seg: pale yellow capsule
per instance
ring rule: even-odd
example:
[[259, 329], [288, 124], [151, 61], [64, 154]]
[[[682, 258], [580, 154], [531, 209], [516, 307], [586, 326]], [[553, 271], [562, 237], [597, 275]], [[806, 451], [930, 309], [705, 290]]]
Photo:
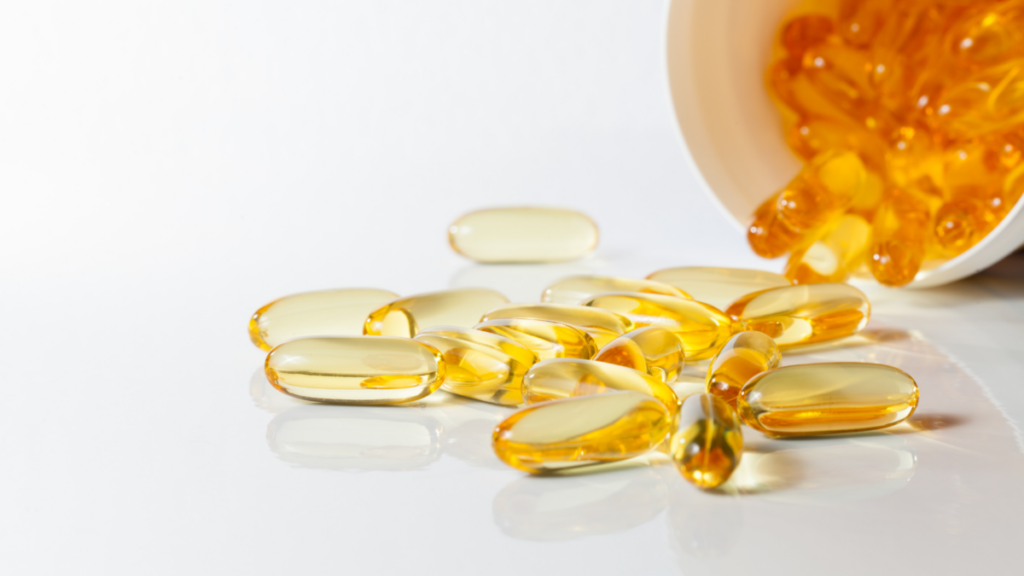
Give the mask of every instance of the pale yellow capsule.
[[476, 326], [476, 330], [492, 333], [516, 341], [530, 350], [539, 361], [557, 358], [578, 358], [591, 359], [599, 349], [591, 336], [579, 328], [562, 323], [543, 320], [516, 318], [501, 318], [482, 322]]
[[275, 346], [293, 339], [317, 336], [338, 336], [362, 334], [364, 320], [372, 311], [397, 298], [398, 294], [385, 290], [366, 288], [348, 288], [295, 294], [278, 299], [262, 307], [253, 314], [248, 326], [250, 338], [257, 347], [268, 351]]
[[541, 298], [542, 302], [577, 305], [599, 294], [611, 292], [632, 292], [658, 294], [688, 298], [688, 294], [673, 286], [656, 281], [614, 277], [578, 275], [561, 279], [544, 290]]
[[647, 373], [665, 382], [673, 382], [677, 377], [684, 364], [685, 353], [682, 341], [674, 332], [660, 327], [648, 326], [631, 331], [607, 344], [594, 357], [595, 361], [609, 363], [627, 367]]
[[442, 388], [448, 392], [490, 403], [513, 406], [522, 404], [522, 380], [527, 371], [535, 362], [534, 354], [524, 346], [508, 338], [477, 330], [458, 327], [442, 326], [421, 331], [414, 339], [426, 343], [441, 352], [445, 365], [445, 373]]
[[454, 326], [470, 328], [478, 322], [481, 315], [497, 306], [507, 303], [508, 299], [496, 291], [480, 288], [468, 288], [420, 294], [397, 299], [371, 312], [365, 320], [363, 331], [365, 335], [414, 337], [420, 330], [434, 326]]
[[535, 404], [557, 399], [626, 390], [647, 394], [659, 400], [671, 414], [675, 415], [679, 407], [679, 400], [672, 388], [667, 384], [645, 373], [622, 366], [589, 360], [565, 359], [557, 359], [538, 363], [528, 371], [523, 380], [523, 399], [528, 404]]
[[762, 332], [773, 338], [778, 346], [782, 348], [848, 336], [860, 331], [868, 322], [870, 315], [870, 305], [866, 296], [859, 290], [849, 285], [840, 283], [827, 283], [792, 286], [767, 290], [747, 295], [731, 305], [726, 311], [743, 329]]
[[349, 337], [297, 339], [277, 346], [266, 356], [265, 369], [269, 382], [280, 391], [305, 400], [341, 404], [393, 404], [412, 401], [429, 395], [441, 385], [446, 370], [440, 352], [426, 344], [405, 338], [365, 337]]
[[709, 394], [697, 394], [687, 398], [680, 410], [676, 432], [672, 437], [669, 451], [677, 468], [686, 480], [703, 489], [715, 488], [726, 482], [738, 466], [742, 455], [743, 442], [740, 421], [734, 409], [716, 396]]
[[623, 315], [633, 321], [636, 326], [657, 326], [673, 331], [683, 342], [686, 358], [690, 360], [697, 360], [713, 356], [725, 343], [732, 334], [732, 320], [723, 313], [710, 305], [693, 300], [669, 296], [633, 293], [610, 293], [597, 296], [583, 304], [587, 306], [607, 310]]
[[522, 318], [554, 321], [574, 326], [588, 333], [599, 348], [635, 327], [633, 322], [624, 316], [605, 310], [581, 306], [541, 303], [543, 304], [511, 304], [488, 311], [479, 321], [483, 322], [503, 318]]
[[571, 260], [584, 256], [596, 247], [598, 240], [597, 226], [587, 216], [572, 210], [536, 207], [517, 207], [481, 210], [464, 215], [449, 227], [449, 243], [455, 251], [473, 260], [490, 263], [509, 262], [551, 262]]
[[722, 310], [734, 301], [747, 294], [766, 289], [791, 285], [790, 281], [784, 276], [765, 271], [731, 268], [703, 267], [677, 267], [657, 271], [647, 276], [648, 279], [672, 285], [688, 293], [693, 299], [710, 304]]
[[712, 360], [707, 373], [705, 384], [707, 392], [720, 398], [734, 408], [738, 394], [747, 381], [759, 373], [776, 368], [781, 360], [781, 354], [777, 345], [773, 339], [763, 333], [754, 331], [744, 331], [733, 336]]

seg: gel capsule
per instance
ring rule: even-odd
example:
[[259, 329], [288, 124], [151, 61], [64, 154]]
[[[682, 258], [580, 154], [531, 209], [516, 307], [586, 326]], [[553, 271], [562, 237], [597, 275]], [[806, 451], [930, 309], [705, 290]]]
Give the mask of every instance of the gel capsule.
[[830, 283], [826, 284], [812, 284], [772, 289], [750, 294], [733, 303], [726, 311], [743, 329], [762, 332], [773, 338], [778, 346], [782, 348], [848, 336], [860, 331], [867, 324], [870, 314], [870, 305], [866, 296], [859, 290], [846, 284]]
[[745, 295], [762, 290], [791, 285], [790, 281], [782, 275], [764, 271], [732, 268], [700, 267], [677, 267], [659, 270], [650, 274], [647, 278], [672, 285], [690, 294], [693, 299], [704, 302], [723, 310], [730, 304]]
[[527, 371], [536, 361], [531, 351], [517, 342], [494, 334], [466, 328], [441, 326], [428, 329], [419, 333], [414, 340], [427, 343], [440, 351], [446, 368], [442, 388], [448, 392], [486, 402], [514, 406], [522, 404], [522, 380]]
[[673, 331], [682, 341], [687, 360], [696, 360], [711, 357], [721, 348], [732, 334], [732, 320], [719, 310], [710, 305], [692, 300], [669, 296], [631, 293], [611, 293], [597, 296], [583, 305], [612, 311], [627, 317], [638, 326], [657, 326]]
[[646, 373], [665, 382], [673, 382], [677, 378], [686, 358], [682, 341], [674, 332], [660, 327], [648, 326], [631, 331], [607, 344], [594, 356], [594, 360], [627, 367]]
[[402, 338], [372, 338], [356, 336], [350, 337], [298, 339], [276, 346], [268, 355], [264, 366], [269, 382], [281, 392], [309, 401], [342, 404], [394, 404], [416, 400], [432, 393], [441, 385], [445, 372], [445, 366], [440, 352], [424, 343]]
[[612, 292], [630, 292], [660, 294], [685, 298], [689, 298], [688, 294], [676, 287], [656, 281], [639, 279], [581, 275], [565, 278], [548, 287], [543, 293], [541, 298], [542, 302], [546, 302], [576, 305], [598, 294]]
[[510, 466], [531, 473], [543, 473], [608, 462], [624, 460], [645, 454], [663, 442], [670, 429], [670, 415], [662, 404], [647, 395], [634, 392], [617, 392], [555, 401], [531, 406], [514, 414], [496, 427], [492, 437], [492, 446], [497, 457]]
[[712, 360], [708, 370], [705, 383], [706, 391], [720, 398], [732, 407], [736, 407], [736, 399], [743, 386], [754, 376], [764, 371], [776, 368], [781, 360], [781, 354], [774, 340], [761, 332], [747, 331], [735, 334]]
[[677, 430], [670, 442], [670, 454], [678, 470], [686, 480], [703, 489], [715, 488], [726, 482], [738, 466], [742, 455], [743, 443], [740, 421], [735, 411], [718, 397], [711, 394], [697, 394], [687, 398], [680, 410]]
[[799, 436], [854, 432], [883, 428], [905, 421], [917, 407], [919, 392], [915, 381], [903, 371], [886, 365], [862, 363], [820, 363], [783, 367], [763, 373], [745, 384], [738, 398], [738, 412], [747, 425], [772, 436]]
[[480, 288], [468, 288], [435, 292], [399, 298], [371, 312], [365, 320], [363, 331], [364, 335], [375, 335], [413, 337], [422, 329], [438, 325], [464, 327], [469, 328], [475, 325], [483, 313], [497, 306], [507, 303], [508, 299], [496, 291]]
[[523, 398], [527, 404], [535, 404], [557, 399], [626, 390], [647, 394], [659, 400], [673, 416], [678, 411], [679, 401], [674, 391], [669, 385], [642, 372], [621, 366], [589, 360], [557, 359], [539, 363], [529, 370], [523, 381]]
[[479, 321], [483, 322], [504, 318], [521, 318], [545, 320], [562, 323], [577, 327], [590, 335], [598, 347], [602, 347], [612, 340], [634, 328], [633, 322], [624, 316], [607, 311], [590, 307], [543, 303], [541, 304], [511, 304], [488, 311]]
[[513, 340], [529, 349], [539, 361], [557, 358], [577, 358], [590, 359], [596, 354], [598, 349], [592, 337], [581, 329], [563, 323], [532, 319], [510, 318], [503, 318], [482, 322], [475, 327], [477, 330], [494, 334]]
[[839, 282], [846, 280], [852, 271], [861, 264], [871, 236], [871, 227], [862, 217], [847, 213], [838, 219], [823, 236], [805, 248], [793, 252], [788, 261], [785, 272], [787, 277], [796, 284]]
[[248, 326], [250, 338], [257, 347], [268, 351], [277, 345], [292, 339], [317, 336], [361, 335], [365, 318], [372, 311], [398, 297], [395, 293], [386, 290], [362, 288], [348, 288], [295, 294], [278, 299], [262, 307], [253, 314]]
[[597, 226], [587, 216], [571, 210], [534, 207], [483, 209], [464, 215], [449, 227], [449, 243], [456, 252], [479, 262], [547, 262], [564, 261], [579, 258], [593, 250], [599, 240]]

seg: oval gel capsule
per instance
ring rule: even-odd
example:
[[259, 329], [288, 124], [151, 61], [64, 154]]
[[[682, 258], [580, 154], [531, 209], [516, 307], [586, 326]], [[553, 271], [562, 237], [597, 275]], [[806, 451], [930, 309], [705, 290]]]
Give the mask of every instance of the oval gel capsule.
[[742, 455], [743, 443], [740, 421], [735, 411], [721, 399], [711, 394], [697, 394], [687, 398], [680, 409], [677, 431], [671, 439], [669, 452], [679, 471], [686, 480], [703, 489], [715, 488], [726, 482], [738, 466]]
[[673, 389], [667, 384], [643, 372], [617, 365], [588, 360], [556, 359], [537, 364], [528, 371], [523, 381], [523, 399], [528, 404], [535, 404], [557, 399], [626, 390], [648, 394], [661, 402], [672, 416], [678, 411], [679, 401]]
[[679, 337], [672, 331], [654, 326], [650, 326], [636, 329], [617, 338], [605, 346], [595, 355], [593, 360], [628, 367], [649, 374], [665, 382], [673, 382], [677, 377], [684, 364], [685, 356], [683, 344]]
[[470, 328], [476, 324], [483, 313], [508, 302], [507, 298], [496, 291], [480, 288], [468, 288], [427, 293], [399, 298], [371, 312], [365, 320], [363, 331], [364, 335], [374, 335], [412, 337], [423, 329], [435, 326], [454, 326]]
[[501, 318], [480, 323], [475, 328], [480, 331], [492, 333], [516, 341], [529, 349], [539, 361], [557, 358], [577, 358], [590, 359], [596, 354], [598, 349], [592, 337], [581, 329], [562, 323], [542, 320], [515, 318]]
[[689, 298], [688, 294], [673, 286], [656, 281], [613, 277], [580, 275], [561, 279], [544, 290], [541, 298], [542, 302], [577, 305], [599, 294], [611, 292], [630, 292], [660, 294], [685, 298]]
[[870, 318], [870, 305], [866, 296], [859, 290], [847, 284], [830, 283], [792, 286], [767, 290], [750, 294], [733, 303], [726, 311], [743, 329], [762, 332], [773, 338], [780, 348], [828, 340], [852, 335], [864, 328]]
[[648, 280], [653, 280], [674, 286], [686, 292], [695, 300], [709, 304], [723, 310], [730, 304], [745, 295], [757, 291], [791, 285], [790, 281], [782, 275], [757, 270], [710, 267], [675, 267], [656, 271], [647, 276]]
[[592, 251], [598, 243], [598, 231], [596, 225], [586, 216], [578, 212], [564, 209], [533, 207], [516, 207], [481, 210], [464, 215], [449, 227], [449, 242], [453, 249], [460, 254], [478, 262], [494, 263], [507, 262], [553, 262], [577, 259]]
[[295, 294], [278, 299], [262, 307], [253, 314], [248, 327], [250, 338], [257, 347], [268, 351], [275, 346], [292, 339], [320, 336], [362, 335], [364, 321], [369, 313], [399, 297], [395, 293], [385, 290], [365, 288], [348, 288]]
[[481, 323], [503, 318], [521, 318], [545, 320], [567, 324], [578, 328], [588, 333], [599, 348], [635, 327], [633, 322], [624, 316], [605, 310], [580, 306], [541, 303], [543, 304], [511, 304], [490, 310], [480, 319]]
[[445, 370], [441, 353], [427, 344], [403, 338], [373, 338], [356, 336], [350, 337], [298, 339], [276, 346], [268, 355], [264, 366], [269, 382], [281, 392], [309, 401], [343, 404], [393, 404], [412, 401], [429, 395], [441, 385]]
[[492, 437], [492, 446], [497, 457], [510, 466], [531, 473], [541, 473], [628, 459], [645, 454], [663, 442], [670, 429], [670, 416], [663, 405], [648, 395], [634, 392], [616, 392], [549, 402], [531, 406], [514, 414], [496, 427]]
[[513, 406], [522, 404], [522, 380], [527, 371], [535, 362], [534, 354], [524, 346], [512, 340], [493, 334], [476, 330], [457, 327], [442, 326], [423, 330], [414, 339], [426, 343], [441, 352], [446, 367], [442, 388], [448, 392], [486, 402]]
[[736, 399], [743, 386], [752, 378], [762, 372], [776, 368], [781, 360], [781, 354], [774, 340], [761, 332], [745, 331], [733, 336], [712, 360], [707, 373], [705, 385], [707, 393], [712, 394], [720, 398], [732, 407], [736, 408]]
[[745, 384], [736, 400], [740, 415], [747, 425], [772, 436], [802, 436], [854, 432], [884, 428], [906, 420], [917, 407], [919, 393], [917, 384], [908, 374], [891, 366], [851, 362], [807, 364], [785, 367], [762, 373]]

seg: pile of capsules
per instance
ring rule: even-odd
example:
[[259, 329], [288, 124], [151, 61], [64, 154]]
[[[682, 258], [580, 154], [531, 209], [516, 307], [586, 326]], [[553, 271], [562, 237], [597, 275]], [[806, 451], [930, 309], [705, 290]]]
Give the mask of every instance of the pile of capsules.
[[911, 282], [925, 261], [955, 257], [980, 241], [1000, 223], [1024, 192], [1024, 163], [1020, 162], [1024, 138], [1024, 0], [816, 0], [803, 5], [804, 12], [783, 22], [767, 77], [768, 89], [782, 115], [788, 147], [806, 163], [800, 174], [757, 209], [748, 231], [748, 241], [757, 254], [771, 259], [789, 253], [785, 275], [795, 283], [838, 282], [866, 267], [881, 284], [897, 286]]
[[[801, 436], [853, 432], [887, 427], [907, 419], [917, 406], [918, 388], [912, 377], [893, 367], [863, 363], [824, 363], [779, 367], [781, 349], [849, 336], [861, 330], [869, 319], [870, 305], [862, 291], [843, 283], [793, 285], [780, 274], [742, 269], [683, 267], [656, 271], [644, 279], [572, 275], [544, 289], [540, 303], [511, 304], [501, 293], [481, 288], [456, 289], [403, 297], [384, 290], [355, 288], [296, 294], [260, 307], [248, 324], [251, 341], [269, 353], [264, 364], [267, 377], [277, 390], [308, 401], [344, 404], [400, 404], [425, 397], [439, 389], [474, 400], [522, 408], [497, 426], [493, 434], [493, 450], [504, 463], [531, 473], [545, 473], [638, 457], [656, 449], [666, 449], [685, 478], [704, 489], [724, 483], [739, 464], [743, 446], [740, 422], [771, 436]], [[452, 246], [481, 262], [516, 262], [548, 257], [570, 258], [594, 248], [597, 231], [589, 219], [575, 212], [547, 209], [497, 209], [470, 214], [451, 228]], [[705, 392], [680, 400], [673, 386], [685, 363], [709, 360]]]

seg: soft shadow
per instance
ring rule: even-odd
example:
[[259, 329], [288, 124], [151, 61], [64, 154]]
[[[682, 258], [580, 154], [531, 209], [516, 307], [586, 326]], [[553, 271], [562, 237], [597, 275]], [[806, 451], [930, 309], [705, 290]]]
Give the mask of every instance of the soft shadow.
[[740, 539], [743, 525], [743, 508], [739, 497], [726, 491], [707, 492], [699, 490], [679, 479], [673, 486], [669, 509], [666, 519], [669, 531], [670, 544], [679, 566], [685, 574], [691, 574], [693, 569], [700, 569], [705, 561], [725, 556], [734, 549]]
[[904, 423], [907, 427], [914, 431], [935, 431], [960, 426], [968, 422], [969, 420], [960, 415], [948, 414], [920, 414], [916, 413]]
[[826, 353], [838, 350], [847, 350], [853, 348], [883, 344], [891, 344], [910, 340], [914, 337], [910, 332], [900, 329], [887, 327], [867, 328], [854, 335], [838, 339], [787, 348], [783, 352], [783, 357]]
[[262, 364], [253, 374], [249, 382], [249, 393], [255, 405], [261, 409], [271, 413], [276, 414], [297, 406], [308, 405], [313, 405], [312, 403], [290, 396], [279, 391], [272, 386], [266, 376]]

